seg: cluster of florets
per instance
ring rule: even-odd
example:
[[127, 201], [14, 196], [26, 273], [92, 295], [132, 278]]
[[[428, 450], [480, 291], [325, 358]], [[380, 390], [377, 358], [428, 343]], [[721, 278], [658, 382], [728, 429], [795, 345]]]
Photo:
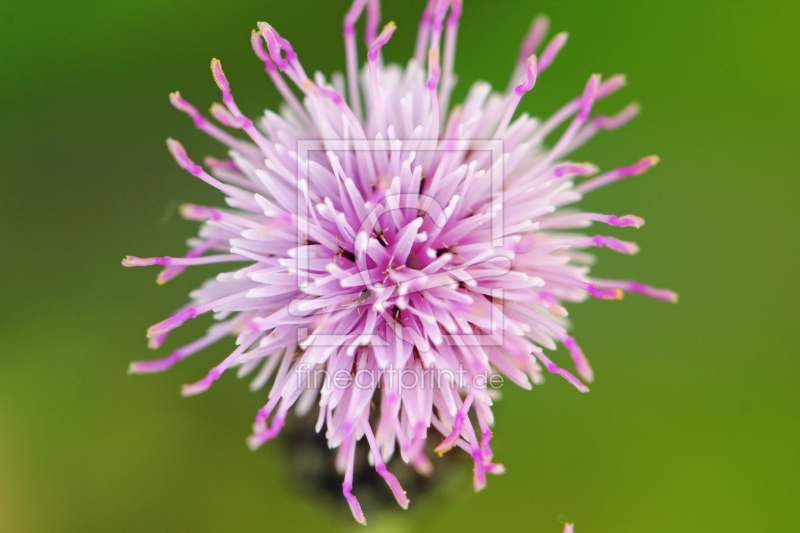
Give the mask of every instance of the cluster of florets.
[[[653, 157], [592, 177], [599, 170], [590, 163], [568, 161], [567, 156], [600, 131], [618, 128], [638, 113], [634, 104], [612, 117], [590, 115], [594, 103], [624, 86], [624, 77], [591, 75], [582, 93], [543, 123], [524, 114], [514, 119], [517, 106], [566, 43], [566, 33], [558, 34], [536, 55], [547, 30], [547, 19], [537, 18], [523, 44], [508, 90], [493, 92], [487, 83], [475, 82], [463, 104], [449, 108], [461, 0], [430, 0], [422, 19], [415, 54], [406, 67], [382, 62], [381, 51], [397, 28], [390, 22], [379, 32], [378, 1], [356, 0], [344, 20], [348, 76], [308, 77], [290, 43], [265, 22], [252, 32], [252, 46], [287, 103], [278, 115], [269, 111], [255, 123], [240, 112], [218, 60], [210, 64], [224, 103], [211, 106], [211, 115], [226, 128], [244, 131], [247, 141], [211, 123], [176, 92], [171, 102], [193, 119], [197, 127], [229, 147], [230, 160], [205, 159], [208, 170], [194, 163], [176, 140], [167, 143], [179, 166], [224, 193], [227, 207], [182, 206], [183, 217], [203, 223], [185, 258], [125, 258], [125, 266], [164, 265], [158, 283], [166, 282], [191, 265], [242, 262], [245, 266], [218, 275], [190, 294], [191, 302], [148, 330], [151, 348], [159, 347], [170, 332], [191, 318], [213, 311], [216, 322], [204, 336], [160, 360], [132, 363], [132, 373], [161, 371], [225, 337], [235, 335], [237, 348], [202, 379], [183, 388], [185, 396], [204, 392], [227, 370], [237, 366], [239, 377], [254, 372], [253, 391], [271, 383], [267, 404], [258, 411], [248, 443], [254, 449], [278, 435], [292, 406], [299, 417], [318, 407], [316, 429], [325, 433], [344, 478], [343, 491], [358, 522], [366, 521], [351, 491], [356, 442], [366, 439], [370, 460], [404, 508], [409, 504], [404, 490], [385, 465], [396, 451], [423, 476], [434, 470], [424, 445], [431, 432], [445, 437], [435, 448], [440, 455], [458, 446], [474, 459], [474, 488], [484, 488], [487, 473], [503, 473], [491, 450], [492, 404], [499, 392], [488, 384], [499, 375], [526, 389], [543, 380], [543, 367], [585, 392], [594, 375], [585, 356], [567, 330], [565, 303], [589, 298], [620, 299], [626, 290], [672, 301], [675, 293], [636, 282], [591, 278], [588, 273], [592, 257], [581, 250], [597, 246], [628, 254], [637, 253], [637, 245], [606, 235], [586, 236], [570, 232], [597, 222], [620, 227], [642, 227], [642, 218], [566, 210], [588, 191], [646, 170], [658, 161]], [[359, 71], [354, 25], [366, 7], [367, 66]], [[565, 345], [583, 382], [544, 354], [558, 343]], [[550, 148], [543, 143], [564, 122], [567, 128]]]

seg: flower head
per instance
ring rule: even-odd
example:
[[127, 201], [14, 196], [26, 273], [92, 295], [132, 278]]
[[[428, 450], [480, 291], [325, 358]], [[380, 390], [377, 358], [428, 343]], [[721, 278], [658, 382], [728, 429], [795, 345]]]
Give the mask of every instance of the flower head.
[[[425, 476], [434, 468], [425, 450], [426, 439], [437, 432], [445, 438], [434, 449], [440, 455], [458, 446], [474, 459], [474, 490], [484, 488], [487, 474], [503, 473], [490, 448], [497, 378], [505, 378], [524, 388], [543, 381], [543, 367], [585, 392], [594, 375], [585, 355], [567, 331], [565, 303], [588, 298], [619, 299], [628, 291], [674, 302], [675, 293], [636, 282], [591, 278], [586, 247], [606, 247], [626, 255], [638, 252], [636, 244], [605, 235], [584, 236], [571, 231], [597, 222], [617, 227], [642, 227], [643, 218], [566, 210], [590, 190], [645, 171], [659, 160], [654, 156], [602, 174], [590, 163], [569, 161], [567, 156], [601, 130], [618, 128], [639, 111], [631, 105], [614, 117], [591, 116], [593, 104], [625, 85], [623, 77], [591, 75], [581, 93], [543, 123], [525, 114], [514, 120], [516, 108], [566, 44], [567, 34], [557, 34], [537, 56], [547, 30], [547, 19], [537, 18], [522, 46], [509, 88], [497, 93], [482, 81], [473, 85], [464, 103], [450, 108], [457, 31], [462, 9], [461, 0], [430, 0], [421, 21], [415, 54], [406, 67], [382, 62], [381, 52], [397, 29], [391, 21], [380, 31], [378, 0], [356, 0], [344, 20], [347, 79], [334, 75], [330, 83], [319, 72], [309, 79], [291, 43], [268, 24], [261, 22], [251, 36], [252, 47], [287, 104], [279, 115], [268, 111], [256, 122], [241, 114], [219, 60], [211, 61], [212, 76], [222, 92], [222, 103], [211, 106], [211, 114], [225, 129], [216, 126], [176, 92], [170, 96], [173, 106], [189, 115], [197, 127], [229, 147], [230, 160], [205, 159], [205, 168], [193, 162], [179, 141], [167, 140], [168, 148], [181, 168], [224, 193], [227, 207], [181, 206], [183, 217], [203, 223], [185, 258], [125, 258], [125, 266], [162, 265], [158, 283], [165, 283], [189, 266], [214, 263], [241, 263], [191, 293], [191, 302], [148, 330], [151, 348], [159, 347], [170, 332], [192, 318], [212, 311], [217, 321], [204, 336], [158, 360], [131, 363], [131, 373], [160, 372], [227, 336], [236, 336], [236, 349], [200, 380], [183, 388], [186, 396], [203, 393], [227, 370], [237, 366], [239, 377], [254, 372], [253, 391], [271, 383], [266, 405], [258, 411], [248, 443], [254, 450], [279, 434], [292, 406], [301, 417], [318, 405], [316, 431], [324, 430], [330, 448], [337, 449], [337, 467], [344, 477], [343, 492], [357, 521], [366, 523], [357, 500], [351, 495], [355, 449], [360, 440], [370, 449], [370, 460], [404, 509], [409, 503], [406, 493], [385, 465], [398, 448], [403, 460]], [[366, 8], [367, 65], [359, 71], [354, 25]], [[563, 343], [583, 381], [544, 354]], [[544, 139], [564, 122], [569, 124], [551, 148]]]

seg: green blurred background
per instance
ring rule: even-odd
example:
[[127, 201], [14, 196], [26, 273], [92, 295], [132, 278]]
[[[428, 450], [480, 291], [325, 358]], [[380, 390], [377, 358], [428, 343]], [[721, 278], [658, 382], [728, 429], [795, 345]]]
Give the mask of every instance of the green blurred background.
[[[527, 392], [509, 385], [497, 409], [495, 454], [509, 470], [477, 495], [471, 492], [470, 468], [435, 494], [411, 495], [411, 509], [402, 515], [365, 508], [374, 531], [560, 531], [560, 521], [576, 520], [578, 532], [795, 531], [800, 527], [798, 347], [798, 205], [800, 2], [495, 2], [466, 0], [456, 61], [459, 100], [478, 77], [505, 88], [521, 40], [536, 13], [549, 13], [553, 31], [570, 30], [570, 42], [520, 108], [543, 117], [580, 92], [590, 73], [628, 73], [629, 87], [598, 105], [607, 114], [636, 99], [644, 112], [623, 130], [601, 134], [576, 156], [609, 168], [657, 152], [663, 163], [646, 174], [600, 190], [583, 201], [588, 210], [645, 216], [645, 228], [613, 232], [639, 241], [643, 251], [634, 258], [599, 251], [598, 275], [633, 278], [678, 290], [682, 302], [672, 305], [632, 295], [621, 302], [592, 301], [571, 308], [576, 334], [595, 367], [597, 381], [584, 396], [558, 378]], [[177, 168], [163, 144], [167, 135], [180, 139], [194, 157], [225, 154], [168, 104], [167, 94], [176, 89], [202, 109], [221, 98], [207, 68], [211, 57], [221, 58], [240, 107], [251, 116], [278, 105], [279, 98], [249, 46], [249, 32], [260, 19], [269, 21], [292, 42], [308, 71], [343, 70], [342, 18], [349, 0], [308, 3], [271, 0], [250, 1], [9, 2], [0, 3], [0, 49], [3, 55], [0, 113], [2, 304], [0, 311], [0, 532], [215, 532], [299, 530], [350, 531], [356, 528], [343, 499], [332, 504], [309, 497], [297, 486], [280, 443], [251, 454], [243, 442], [260, 399], [231, 374], [199, 398], [182, 399], [179, 384], [196, 381], [227, 352], [225, 342], [160, 375], [128, 377], [127, 362], [155, 356], [145, 346], [144, 329], [167, 316], [214, 267], [200, 267], [159, 288], [154, 282], [157, 270], [121, 268], [123, 255], [178, 255], [197, 227], [175, 215], [179, 202], [220, 203], [216, 192]], [[386, 59], [405, 62], [411, 54], [423, 1], [383, 2], [383, 20], [396, 20], [399, 29], [385, 51]], [[166, 350], [196, 336], [210, 322], [199, 319], [173, 337]]]

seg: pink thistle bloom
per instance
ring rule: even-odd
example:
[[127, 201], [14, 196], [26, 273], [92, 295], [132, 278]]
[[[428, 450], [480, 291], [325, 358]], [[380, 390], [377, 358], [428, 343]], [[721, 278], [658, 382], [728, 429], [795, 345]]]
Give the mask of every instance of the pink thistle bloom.
[[[263, 22], [251, 35], [252, 47], [287, 104], [278, 115], [269, 111], [255, 122], [241, 114], [219, 60], [211, 61], [212, 75], [222, 93], [222, 103], [210, 107], [216, 126], [176, 92], [169, 97], [200, 129], [229, 147], [230, 160], [205, 159], [207, 170], [193, 161], [177, 140], [166, 141], [179, 166], [225, 194], [225, 208], [184, 205], [180, 214], [203, 225], [185, 257], [125, 258], [124, 266], [162, 265], [157, 282], [164, 283], [192, 265], [240, 262], [190, 294], [192, 301], [149, 329], [150, 347], [158, 348], [170, 332], [192, 318], [212, 311], [217, 321], [204, 336], [158, 360], [131, 363], [130, 373], [160, 372], [228, 335], [236, 336], [236, 349], [200, 380], [182, 388], [186, 397], [204, 392], [231, 367], [241, 377], [254, 372], [253, 391], [271, 384], [266, 405], [257, 412], [248, 445], [254, 450], [279, 434], [292, 406], [299, 417], [319, 406], [316, 431], [324, 430], [330, 448], [337, 450], [336, 466], [344, 477], [343, 492], [357, 521], [366, 523], [358, 501], [351, 493], [356, 443], [368, 445], [370, 461], [404, 509], [409, 505], [407, 494], [385, 466], [396, 450], [420, 474], [429, 475], [434, 467], [424, 448], [432, 429], [444, 437], [434, 450], [440, 455], [460, 447], [474, 460], [474, 489], [484, 489], [487, 474], [501, 474], [505, 467], [493, 461], [491, 441], [497, 378], [503, 377], [524, 388], [543, 382], [543, 368], [585, 392], [594, 375], [585, 354], [567, 331], [565, 303], [587, 299], [619, 300], [626, 291], [675, 302], [675, 293], [636, 282], [590, 278], [588, 247], [606, 247], [626, 255], [638, 252], [637, 244], [604, 235], [585, 236], [573, 232], [597, 222], [620, 227], [642, 227], [642, 218], [566, 210], [592, 189], [641, 173], [659, 161], [655, 156], [600, 174], [593, 164], [568, 160], [569, 155], [598, 132], [622, 126], [639, 111], [634, 104], [613, 117], [591, 115], [593, 104], [624, 86], [624, 77], [591, 75], [582, 92], [544, 122], [514, 111], [567, 42], [563, 32], [542, 47], [548, 21], [538, 17], [524, 41], [508, 89], [496, 93], [484, 82], [474, 83], [464, 103], [449, 109], [461, 0], [430, 0], [420, 25], [415, 54], [406, 67], [383, 63], [381, 53], [397, 28], [390, 22], [380, 32], [378, 0], [355, 0], [343, 23], [348, 77], [308, 76], [290, 42]], [[359, 72], [354, 24], [366, 9], [367, 65]], [[563, 343], [581, 380], [544, 354]], [[543, 141], [563, 122], [567, 129], [550, 148]]]

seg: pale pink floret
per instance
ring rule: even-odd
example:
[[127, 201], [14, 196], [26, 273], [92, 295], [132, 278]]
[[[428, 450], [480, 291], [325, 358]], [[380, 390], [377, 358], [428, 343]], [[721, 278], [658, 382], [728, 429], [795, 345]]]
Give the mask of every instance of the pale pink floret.
[[[257, 412], [248, 444], [253, 450], [279, 435], [292, 408], [300, 417], [319, 405], [316, 427], [337, 451], [336, 468], [343, 477], [342, 491], [357, 522], [367, 522], [352, 489], [356, 445], [368, 448], [371, 463], [404, 509], [409, 498], [386, 465], [396, 452], [421, 475], [430, 475], [434, 467], [424, 446], [434, 431], [443, 437], [434, 450], [440, 455], [458, 447], [472, 456], [475, 491], [486, 487], [486, 474], [502, 474], [506, 467], [492, 460], [493, 404], [500, 392], [475, 385], [498, 374], [526, 389], [543, 381], [543, 370], [559, 376], [584, 393], [595, 375], [586, 356], [567, 328], [565, 303], [587, 299], [618, 300], [628, 291], [676, 302], [677, 294], [633, 281], [589, 278], [587, 247], [605, 247], [624, 254], [638, 253], [637, 244], [608, 235], [582, 235], [577, 231], [598, 222], [612, 228], [641, 228], [645, 220], [638, 216], [582, 212], [567, 208], [598, 187], [644, 172], [659, 161], [655, 155], [602, 174], [594, 164], [568, 160], [571, 153], [601, 131], [617, 129], [637, 115], [636, 103], [611, 116], [592, 116], [593, 104], [625, 86], [625, 77], [592, 75], [580, 94], [542, 123], [525, 114], [515, 119], [518, 106], [566, 44], [567, 33], [559, 33], [539, 52], [547, 31], [547, 19], [537, 18], [523, 43], [507, 90], [493, 94], [485, 83], [474, 84], [463, 104], [449, 108], [454, 81], [455, 43], [463, 7], [461, 0], [430, 0], [422, 17], [414, 57], [406, 67], [384, 64], [381, 53], [397, 28], [390, 21], [381, 32], [378, 0], [355, 0], [344, 21], [347, 74], [328, 83], [321, 73], [309, 78], [290, 42], [265, 22], [251, 33], [251, 46], [287, 105], [254, 121], [242, 114], [218, 59], [210, 63], [223, 103], [211, 105], [210, 116], [239, 137], [212, 123], [177, 92], [169, 95], [173, 105], [192, 119], [197, 128], [228, 146], [230, 160], [205, 159], [207, 170], [194, 162], [179, 141], [167, 140], [169, 151], [184, 170], [225, 194], [225, 208], [183, 204], [180, 215], [203, 224], [184, 257], [125, 257], [124, 266], [162, 265], [157, 281], [164, 284], [190, 266], [232, 262], [243, 263], [211, 279], [190, 294], [191, 302], [148, 330], [149, 347], [159, 348], [170, 332], [192, 318], [212, 312], [217, 321], [204, 336], [161, 359], [131, 363], [130, 373], [161, 372], [228, 335], [236, 337], [236, 349], [195, 383], [184, 385], [183, 395], [202, 394], [233, 367], [240, 377], [253, 372], [252, 390], [270, 386], [267, 403]], [[366, 66], [359, 71], [355, 24], [366, 11]], [[543, 353], [563, 345], [580, 379]], [[415, 384], [403, 386], [391, 374], [402, 370]], [[351, 377], [343, 386], [334, 382], [337, 371]], [[563, 124], [564, 132], [549, 145], [544, 142]], [[502, 143], [502, 154], [493, 154], [492, 143]], [[301, 140], [311, 146], [306, 153], [297, 149]], [[372, 383], [357, 384], [363, 375], [372, 376]], [[449, 376], [434, 382], [433, 370]], [[284, 77], [303, 94], [299, 100]]]

